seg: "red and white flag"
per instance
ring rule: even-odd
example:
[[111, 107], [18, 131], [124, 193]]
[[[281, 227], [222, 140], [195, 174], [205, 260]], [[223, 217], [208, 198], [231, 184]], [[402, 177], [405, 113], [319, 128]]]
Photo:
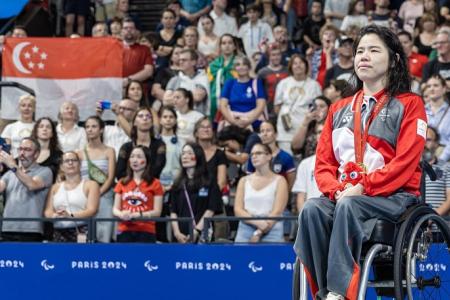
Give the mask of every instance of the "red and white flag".
[[[36, 117], [48, 116], [55, 119], [61, 104], [66, 101], [71, 101], [77, 104], [80, 111], [80, 119], [83, 120], [87, 117], [95, 114], [95, 102], [101, 100], [118, 100], [122, 98], [123, 45], [116, 39], [112, 38], [6, 38], [3, 53], [3, 61], [2, 80], [19, 82], [35, 91], [37, 104], [36, 111]], [[19, 118], [18, 107], [18, 98], [25, 93], [17, 88], [2, 88], [1, 117], [7, 119], [15, 119]]]

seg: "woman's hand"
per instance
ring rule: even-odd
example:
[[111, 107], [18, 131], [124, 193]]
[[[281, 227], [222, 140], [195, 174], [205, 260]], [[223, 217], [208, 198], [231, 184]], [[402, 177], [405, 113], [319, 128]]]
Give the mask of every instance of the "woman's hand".
[[254, 222], [256, 222], [256, 225], [258, 229], [259, 230], [263, 233], [265, 233], [270, 230], [270, 225], [268, 221], [262, 220], [258, 220]]
[[56, 211], [53, 216], [55, 218], [66, 218], [70, 217], [70, 214], [64, 209], [60, 209]]
[[130, 220], [133, 217], [131, 212], [128, 210], [122, 210], [119, 215], [119, 218], [126, 221]]
[[176, 232], [178, 233], [174, 233], [175, 238], [176, 238], [179, 243], [183, 243], [183, 244], [188, 242], [189, 240], [189, 235], [185, 235], [180, 232]]
[[260, 242], [261, 238], [263, 234], [263, 233], [264, 232], [259, 229], [257, 229], [253, 234], [249, 241], [251, 243], [256, 243]]

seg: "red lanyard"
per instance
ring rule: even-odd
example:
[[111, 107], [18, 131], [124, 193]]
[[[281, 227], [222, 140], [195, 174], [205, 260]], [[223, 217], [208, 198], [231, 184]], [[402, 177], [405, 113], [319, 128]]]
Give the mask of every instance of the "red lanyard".
[[[382, 109], [384, 105], [388, 102], [388, 97], [385, 92], [381, 95], [380, 99], [378, 99], [372, 112], [368, 111], [366, 112], [370, 114], [366, 124], [365, 124], [363, 134], [361, 131], [361, 112], [363, 100], [363, 91], [361, 90], [355, 95], [355, 99], [354, 132], [354, 137], [355, 157], [356, 163], [362, 165], [364, 156], [365, 147], [368, 137], [368, 132], [370, 124]], [[368, 110], [370, 109], [369, 102], [366, 109]]]

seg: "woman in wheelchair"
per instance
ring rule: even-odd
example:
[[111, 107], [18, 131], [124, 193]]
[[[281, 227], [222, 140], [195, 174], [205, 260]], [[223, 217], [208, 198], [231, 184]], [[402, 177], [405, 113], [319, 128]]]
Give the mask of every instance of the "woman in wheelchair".
[[360, 277], [360, 259], [362, 244], [368, 240], [378, 218], [396, 222], [407, 208], [417, 203], [420, 193], [421, 171], [419, 163], [426, 138], [427, 120], [423, 103], [420, 97], [410, 92], [410, 84], [407, 60], [397, 36], [386, 28], [370, 25], [363, 28], [353, 46], [354, 61], [353, 86], [354, 95], [341, 100], [331, 105], [317, 148], [315, 175], [322, 197], [307, 200], [299, 217], [299, 228], [295, 245], [295, 251], [304, 267], [311, 290], [316, 299], [356, 299]]

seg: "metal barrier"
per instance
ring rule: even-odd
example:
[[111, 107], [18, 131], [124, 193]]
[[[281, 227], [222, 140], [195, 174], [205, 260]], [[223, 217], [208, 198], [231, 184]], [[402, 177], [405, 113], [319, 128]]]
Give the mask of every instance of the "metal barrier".
[[[6, 218], [0, 217], [0, 222], [9, 221], [47, 222], [51, 222], [52, 223], [62, 221], [85, 222], [88, 228], [87, 243], [96, 243], [96, 226], [97, 222], [122, 222], [123, 220], [116, 218], [39, 218]], [[204, 221], [204, 227], [201, 236], [201, 240], [207, 243], [211, 242], [211, 238], [209, 235], [210, 229], [213, 223], [222, 221], [231, 222], [250, 220], [266, 220], [289, 221], [296, 221], [298, 216], [265, 217], [242, 217], [220, 216], [205, 218]], [[188, 222], [190, 235], [192, 238], [194, 235], [193, 220], [189, 217], [169, 218], [171, 217], [153, 217], [151, 218], [137, 218], [129, 220], [131, 221], [146, 221], [161, 222], [165, 223], [174, 221], [183, 222]], [[450, 215], [442, 217], [446, 220], [450, 228]], [[194, 243], [192, 239], [189, 242]]]

